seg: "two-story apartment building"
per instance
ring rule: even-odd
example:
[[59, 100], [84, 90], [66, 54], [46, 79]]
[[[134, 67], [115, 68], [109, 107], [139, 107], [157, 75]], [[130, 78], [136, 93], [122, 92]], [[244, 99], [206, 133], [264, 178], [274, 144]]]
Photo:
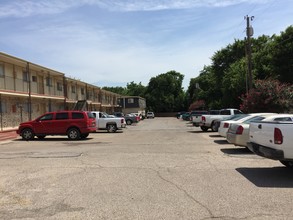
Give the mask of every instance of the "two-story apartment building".
[[146, 102], [145, 98], [143, 98], [139, 96], [120, 96], [122, 97], [118, 98], [118, 102], [119, 106], [121, 106], [122, 111], [124, 114], [133, 113], [139, 113], [145, 116]]
[[79, 80], [68, 77], [63, 73], [47, 68], [7, 54], [0, 52], [0, 130], [17, 127], [21, 122], [33, 119], [42, 114], [49, 111], [54, 111], [67, 109], [68, 110], [73, 109], [78, 100], [87, 100], [86, 110], [96, 110], [110, 112], [108, 113], [115, 111], [115, 108], [119, 107], [118, 102], [120, 95], [107, 91], [103, 90], [97, 86], [86, 83]]

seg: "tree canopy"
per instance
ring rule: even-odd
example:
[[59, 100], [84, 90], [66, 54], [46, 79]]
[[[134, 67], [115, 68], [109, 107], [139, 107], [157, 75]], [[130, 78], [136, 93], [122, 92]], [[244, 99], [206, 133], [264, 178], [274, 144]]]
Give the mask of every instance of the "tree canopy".
[[[212, 61], [211, 66], [205, 66], [198, 77], [192, 78], [187, 91], [187, 95], [190, 104], [202, 99], [208, 109], [215, 108], [221, 108], [230, 107], [239, 108], [243, 101], [243, 94], [248, 93], [247, 84], [247, 59], [245, 53], [245, 46], [246, 42], [243, 40], [235, 40], [235, 42], [216, 52], [211, 59]], [[278, 36], [274, 35], [270, 37], [264, 35], [252, 40], [252, 69], [254, 88], [257, 86], [261, 89], [257, 92], [266, 92], [266, 90], [262, 89], [258, 80], [268, 80], [268, 85], [272, 84], [272, 79], [279, 80], [279, 83], [287, 87], [293, 83], [293, 26], [290, 26]], [[282, 99], [286, 99], [290, 101], [290, 95], [286, 94]], [[286, 108], [279, 108], [285, 111], [290, 111]], [[252, 94], [256, 90], [251, 90]]]
[[[218, 51], [215, 52], [211, 59], [211, 64], [203, 68], [197, 77], [191, 78], [187, 91], [185, 92], [182, 86], [184, 75], [173, 70], [166, 73], [162, 73], [150, 79], [148, 85], [144, 86], [140, 83], [131, 82], [127, 84], [126, 88], [120, 87], [104, 87], [104, 89], [123, 95], [140, 96], [146, 98], [148, 110], [159, 112], [167, 112], [198, 109], [217, 109], [229, 107], [234, 108], [242, 108], [246, 111], [254, 111], [262, 109], [252, 105], [275, 105], [271, 109], [277, 111], [292, 111], [293, 108], [291, 104], [293, 100], [292, 94], [293, 74], [293, 26], [289, 26], [286, 30], [279, 35], [268, 36], [264, 35], [257, 38], [252, 38], [252, 64], [253, 88], [248, 92], [247, 79], [247, 71], [246, 40], [237, 40]], [[267, 97], [268, 92], [267, 88], [270, 88], [277, 95]]]

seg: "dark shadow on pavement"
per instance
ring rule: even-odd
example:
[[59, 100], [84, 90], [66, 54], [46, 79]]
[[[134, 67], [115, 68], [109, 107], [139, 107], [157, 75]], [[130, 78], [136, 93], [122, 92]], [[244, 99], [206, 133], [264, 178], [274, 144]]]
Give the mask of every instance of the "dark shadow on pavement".
[[258, 187], [262, 187], [281, 188], [293, 188], [293, 174], [292, 169], [284, 167], [273, 167], [271, 168], [237, 168], [236, 170], [242, 175], [246, 178], [252, 183]]
[[238, 147], [240, 148], [234, 147], [236, 148], [224, 148], [220, 150], [225, 154], [235, 155], [246, 154], [253, 154], [249, 149], [245, 148]]
[[229, 144], [229, 142], [227, 140], [223, 139], [221, 140], [214, 140], [214, 143], [221, 145], [225, 144]]
[[209, 135], [209, 137], [214, 138], [219, 137], [223, 137], [220, 135], [215, 135], [217, 134], [213, 135]]
[[202, 131], [188, 131], [186, 132], [193, 133], [202, 133]]
[[85, 141], [93, 139], [94, 138], [88, 137], [84, 139], [75, 140], [71, 140], [67, 138], [53, 138], [47, 137], [49, 138], [45, 137], [47, 138], [41, 139], [35, 138], [31, 140], [16, 139], [12, 141], [17, 141], [21, 142], [32, 141], [37, 142], [35, 141], [42, 142], [58, 141], [69, 141], [76, 142]]

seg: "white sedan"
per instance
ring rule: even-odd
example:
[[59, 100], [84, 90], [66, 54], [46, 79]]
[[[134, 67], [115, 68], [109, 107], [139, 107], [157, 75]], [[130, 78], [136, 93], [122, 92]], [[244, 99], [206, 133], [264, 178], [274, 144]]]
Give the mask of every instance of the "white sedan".
[[231, 125], [231, 124], [240, 123], [241, 123], [247, 120], [256, 116], [263, 116], [275, 114], [276, 113], [252, 113], [250, 114], [243, 114], [237, 115], [237, 117], [230, 120], [221, 121], [218, 131], [219, 135], [226, 138], [228, 130]]
[[258, 113], [258, 114], [248, 118], [240, 123], [237, 123], [231, 124], [227, 132], [227, 136], [226, 137], [228, 142], [235, 145], [236, 146], [240, 146], [247, 147], [247, 143], [249, 139], [249, 128], [250, 122], [255, 121], [261, 121], [265, 119], [266, 118], [271, 117], [271, 120], [274, 121], [274, 118], [277, 117], [278, 114], [272, 113]]
[[226, 137], [226, 134], [230, 125], [230, 124], [239, 122], [244, 118], [248, 117], [250, 115], [244, 114], [237, 114], [239, 115], [234, 115], [229, 118], [225, 120], [221, 121], [220, 122], [218, 130], [219, 135], [223, 137]]

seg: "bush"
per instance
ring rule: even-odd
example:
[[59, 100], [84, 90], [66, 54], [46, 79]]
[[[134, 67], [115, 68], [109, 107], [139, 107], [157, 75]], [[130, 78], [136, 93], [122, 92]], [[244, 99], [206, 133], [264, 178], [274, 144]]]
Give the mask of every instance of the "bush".
[[249, 94], [244, 94], [239, 98], [242, 100], [242, 104], [240, 105], [240, 109], [245, 112], [272, 112], [281, 113], [288, 112], [293, 109], [293, 85], [281, 83], [277, 80], [269, 79], [267, 80], [258, 80], [254, 83], [255, 88], [250, 90]]

